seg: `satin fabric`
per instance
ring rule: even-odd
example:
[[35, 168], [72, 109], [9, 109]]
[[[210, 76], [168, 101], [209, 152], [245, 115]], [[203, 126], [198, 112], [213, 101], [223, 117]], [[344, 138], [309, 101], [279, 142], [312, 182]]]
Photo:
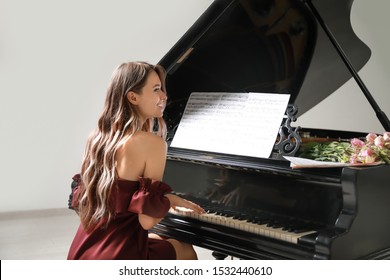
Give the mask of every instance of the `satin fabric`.
[[[155, 181], [148, 178], [139, 178], [139, 181], [131, 181], [122, 179], [118, 179], [112, 192], [111, 197], [115, 207], [115, 216], [106, 227], [102, 221], [90, 232], [86, 232], [80, 224], [72, 243], [68, 254], [67, 259], [71, 260], [82, 259], [97, 260], [130, 259], [176, 259], [176, 254], [172, 245], [168, 241], [148, 238], [148, 231], [143, 229], [138, 220], [138, 214], [141, 213], [157, 218], [161, 218], [165, 216], [170, 207], [170, 201], [163, 195], [172, 191], [170, 186], [160, 181]], [[77, 209], [78, 193], [80, 185], [73, 190], [73, 197], [72, 206]], [[79, 183], [81, 182], [79, 175], [76, 175], [72, 178]]]

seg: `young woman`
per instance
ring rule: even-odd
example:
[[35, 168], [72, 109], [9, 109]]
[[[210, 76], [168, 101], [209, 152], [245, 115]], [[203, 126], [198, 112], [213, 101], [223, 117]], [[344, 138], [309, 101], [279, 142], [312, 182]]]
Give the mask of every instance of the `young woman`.
[[140, 62], [122, 63], [114, 72], [107, 92], [105, 104], [96, 129], [88, 139], [80, 173], [73, 178], [78, 184], [74, 190], [72, 204], [80, 216], [81, 223], [69, 250], [68, 259], [197, 259], [196, 253], [191, 245], [170, 239], [165, 240], [147, 232], [164, 217], [170, 207], [185, 207], [201, 214], [205, 211], [196, 204], [172, 194], [170, 186], [161, 181], [165, 166], [167, 145], [165, 141], [166, 127], [162, 118], [167, 99], [165, 88], [165, 71], [161, 66]]

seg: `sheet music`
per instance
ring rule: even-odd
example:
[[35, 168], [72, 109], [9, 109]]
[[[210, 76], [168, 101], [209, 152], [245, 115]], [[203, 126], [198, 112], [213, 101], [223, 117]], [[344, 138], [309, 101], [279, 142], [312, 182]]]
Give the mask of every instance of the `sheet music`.
[[290, 95], [286, 94], [258, 93], [244, 93], [194, 92], [190, 96], [182, 118], [170, 147], [175, 147], [198, 150], [265, 158], [269, 157], [272, 151], [285, 111], [287, 107]]

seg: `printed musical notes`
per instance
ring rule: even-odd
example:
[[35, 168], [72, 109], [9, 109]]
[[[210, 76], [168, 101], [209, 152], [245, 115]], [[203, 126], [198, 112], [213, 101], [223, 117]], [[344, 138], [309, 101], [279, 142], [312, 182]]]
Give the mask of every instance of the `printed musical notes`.
[[191, 94], [187, 103], [184, 113], [172, 142], [170, 146], [188, 149], [200, 150], [257, 157], [269, 157], [273, 148], [290, 96], [286, 94], [252, 93], [196, 92]]

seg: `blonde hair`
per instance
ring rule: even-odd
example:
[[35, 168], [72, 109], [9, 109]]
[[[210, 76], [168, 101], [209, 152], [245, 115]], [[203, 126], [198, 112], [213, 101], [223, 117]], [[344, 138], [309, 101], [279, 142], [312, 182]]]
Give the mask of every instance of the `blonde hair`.
[[120, 65], [114, 72], [106, 94], [106, 98], [103, 111], [98, 121], [98, 126], [88, 138], [81, 168], [81, 177], [80, 198], [78, 210], [82, 224], [85, 230], [89, 230], [98, 224], [101, 219], [104, 219], [106, 226], [114, 214], [114, 207], [111, 202], [110, 195], [115, 184], [116, 177], [115, 162], [115, 156], [117, 151], [132, 135], [138, 131], [148, 131], [153, 132], [165, 139], [166, 135], [166, 126], [164, 120], [160, 118], [149, 119], [143, 123], [136, 110], [132, 104], [127, 100], [127, 94], [130, 90], [140, 94], [148, 76], [154, 70], [160, 78], [162, 85], [162, 90], [166, 92], [165, 83], [165, 71], [160, 65], [154, 65], [144, 62], [128, 62]]

